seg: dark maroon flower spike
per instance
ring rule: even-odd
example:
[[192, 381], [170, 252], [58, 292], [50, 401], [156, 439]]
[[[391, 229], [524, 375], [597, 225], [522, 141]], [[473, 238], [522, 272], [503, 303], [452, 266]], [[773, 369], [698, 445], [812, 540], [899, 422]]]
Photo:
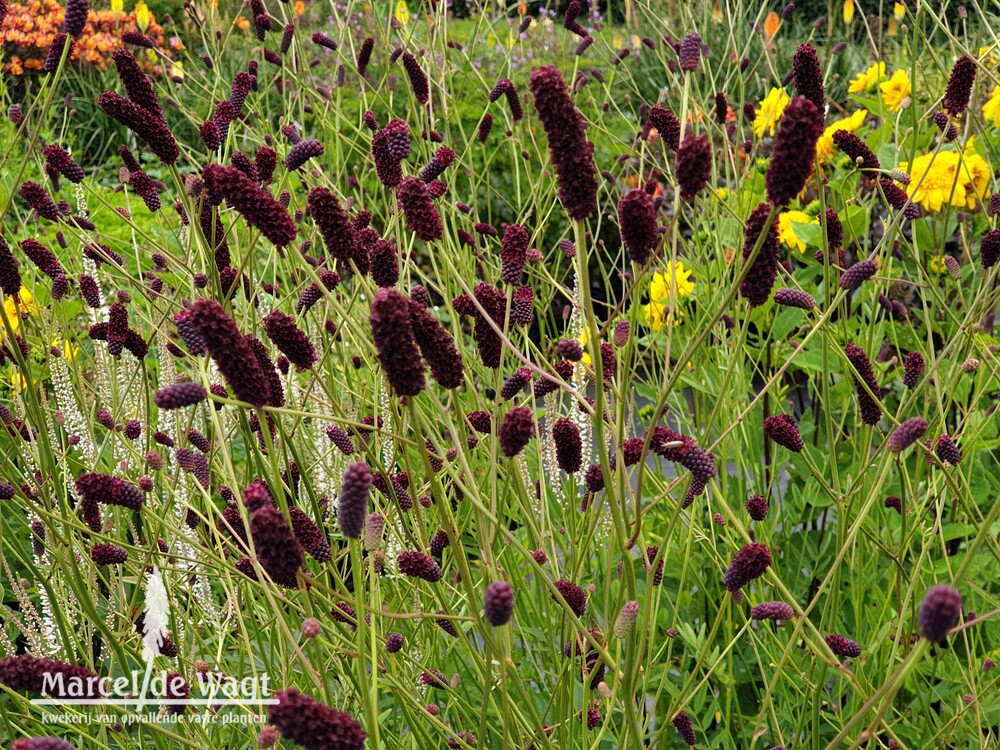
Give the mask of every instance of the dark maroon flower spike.
[[323, 563], [328, 562], [332, 557], [332, 551], [329, 543], [324, 533], [310, 517], [301, 509], [295, 506], [289, 506], [289, 512], [294, 536], [304, 551], [318, 562]]
[[402, 56], [402, 63], [410, 83], [415, 99], [422, 104], [426, 104], [429, 100], [429, 86], [427, 77], [414, 56], [409, 52], [404, 52]]
[[[855, 344], [851, 343], [845, 346], [845, 355], [859, 375], [852, 375], [859, 404], [862, 422], [869, 425], [876, 425], [881, 417], [880, 399], [881, 393], [870, 362], [862, 348]], [[871, 395], [867, 392], [862, 384], [867, 385]]]
[[254, 356], [260, 369], [268, 382], [268, 405], [279, 407], [284, 405], [284, 393], [281, 381], [276, 368], [262, 342], [253, 335], [245, 335], [244, 339]]
[[429, 556], [420, 552], [412, 551], [404, 551], [397, 556], [397, 565], [399, 572], [404, 575], [421, 579], [431, 583], [439, 582], [443, 576], [440, 566]]
[[684, 37], [679, 46], [678, 54], [681, 71], [692, 72], [696, 70], [702, 55], [702, 39], [698, 33], [694, 32], [690, 32]]
[[322, 143], [314, 139], [307, 139], [299, 142], [293, 145], [286, 155], [284, 162], [285, 168], [289, 171], [295, 171], [301, 168], [309, 159], [317, 157], [324, 153], [324, 148]]
[[375, 242], [370, 255], [370, 274], [373, 280], [380, 287], [392, 287], [396, 285], [399, 279], [399, 263], [395, 244], [390, 241], [380, 239]]
[[563, 17], [563, 27], [581, 38], [587, 38], [587, 31], [575, 20], [582, 12], [581, 3], [577, 0], [572, 0], [567, 7]]
[[500, 427], [498, 435], [501, 452], [508, 458], [514, 457], [525, 448], [535, 432], [533, 410], [527, 407], [517, 407], [512, 409], [505, 415]]
[[562, 470], [568, 474], [576, 473], [582, 466], [582, 443], [580, 433], [577, 425], [567, 418], [559, 418], [553, 423], [552, 434], [556, 452], [557, 463]]
[[913, 417], [904, 421], [893, 431], [888, 439], [887, 444], [888, 449], [893, 453], [900, 453], [921, 438], [927, 430], [929, 425], [927, 421], [921, 417]]
[[908, 194], [893, 181], [886, 178], [880, 178], [878, 182], [887, 203], [893, 208], [898, 211], [902, 211], [905, 218], [912, 219], [920, 217], [920, 209], [918, 205], [910, 201]]
[[743, 250], [744, 264], [748, 261], [760, 240], [761, 246], [740, 287], [740, 294], [747, 300], [751, 307], [756, 307], [766, 303], [777, 275], [780, 249], [775, 222], [771, 222], [766, 235], [761, 239], [771, 211], [771, 206], [765, 202], [756, 207], [747, 220]]
[[[20, 248], [34, 265], [52, 280], [51, 295], [54, 300], [60, 299], [68, 290], [68, 281], [63, 269], [55, 255], [36, 240], [29, 238], [21, 241]], [[8, 281], [14, 281], [13, 276]]]
[[264, 184], [271, 183], [277, 164], [277, 155], [274, 149], [264, 146], [259, 149], [255, 156], [255, 170], [258, 181]]
[[127, 98], [163, 123], [166, 122], [151, 80], [140, 67], [138, 61], [132, 53], [125, 49], [117, 49], [112, 55], [119, 77], [125, 87]]
[[963, 55], [954, 64], [947, 86], [946, 92], [943, 101], [943, 107], [952, 117], [957, 117], [964, 113], [969, 104], [972, 89], [976, 74], [976, 63], [970, 57]]
[[499, 627], [508, 623], [512, 617], [514, 605], [514, 591], [508, 582], [498, 581], [490, 584], [485, 592], [483, 609], [485, 618], [492, 626]]
[[201, 384], [192, 382], [182, 382], [167, 386], [158, 390], [154, 396], [154, 403], [159, 409], [171, 410], [193, 405], [205, 400], [207, 393], [205, 389]]
[[657, 130], [663, 143], [672, 150], [676, 151], [679, 145], [680, 131], [680, 122], [674, 113], [667, 107], [657, 104], [650, 108], [647, 123]]
[[950, 585], [940, 584], [928, 590], [920, 606], [918, 617], [918, 626], [920, 635], [933, 643], [941, 644], [945, 642], [949, 633], [957, 624], [962, 611], [962, 599], [960, 593]]
[[985, 270], [997, 264], [1000, 259], [1000, 229], [992, 229], [984, 234], [981, 241], [981, 264]]
[[838, 130], [833, 135], [833, 141], [837, 148], [849, 157], [859, 169], [867, 171], [876, 171], [881, 168], [879, 160], [867, 145], [857, 136], [845, 130]]
[[477, 128], [477, 137], [480, 143], [485, 144], [492, 129], [494, 119], [491, 113], [485, 113]]
[[934, 449], [935, 453], [940, 460], [948, 465], [955, 466], [961, 461], [962, 455], [959, 449], [952, 438], [946, 434], [941, 434], [936, 441]]
[[[474, 315], [474, 336], [483, 365], [496, 370], [500, 365], [502, 357], [502, 341], [490, 324], [468, 298], [463, 295], [454, 301], [455, 310], [460, 314]], [[506, 296], [489, 283], [482, 282], [474, 288], [474, 296], [488, 316], [498, 328], [502, 329], [506, 315]], [[459, 302], [464, 298], [467, 303], [467, 308]]]
[[868, 259], [856, 263], [842, 273], [838, 284], [845, 290], [853, 290], [858, 288], [863, 283], [874, 276], [878, 269], [878, 265], [876, 259]]
[[[65, 662], [23, 654], [0, 659], [0, 682], [14, 692], [41, 694], [54, 698], [79, 697], [95, 698], [104, 695], [98, 675], [86, 667]], [[83, 695], [77, 695], [74, 691], [82, 688]], [[53, 679], [60, 675], [63, 679]]]
[[649, 260], [658, 240], [655, 210], [652, 198], [642, 189], [634, 189], [623, 196], [619, 202], [618, 213], [621, 239], [628, 258], [637, 265], [645, 265]]
[[763, 521], [766, 517], [769, 510], [769, 506], [767, 500], [763, 497], [759, 495], [753, 495], [746, 501], [746, 509], [750, 517], [756, 521]]
[[439, 239], [443, 236], [443, 226], [436, 207], [424, 184], [420, 179], [413, 177], [406, 177], [399, 186], [397, 196], [406, 221], [407, 226], [420, 240], [431, 241]]
[[681, 711], [677, 715], [673, 720], [673, 724], [675, 728], [681, 736], [684, 742], [689, 746], [694, 747], [697, 741], [697, 737], [690, 718], [685, 712]]
[[[583, 617], [586, 611], [587, 605], [587, 598], [586, 594], [582, 588], [573, 582], [566, 580], [557, 580], [552, 583], [562, 600], [568, 605], [573, 613], [578, 617]], [[560, 601], [556, 594], [552, 594], [552, 600], [558, 602]]]
[[303, 558], [301, 546], [295, 537], [290, 524], [280, 509], [272, 505], [265, 505], [252, 512], [250, 520], [250, 532], [260, 565], [276, 584], [289, 588], [297, 588], [297, 572], [303, 564]]
[[310, 191], [307, 202], [307, 214], [316, 222], [327, 250], [333, 258], [343, 263], [348, 262], [357, 255], [357, 239], [349, 217], [335, 196], [326, 187], [316, 187]]
[[350, 538], [360, 538], [365, 529], [372, 479], [372, 472], [365, 462], [357, 462], [348, 466], [344, 474], [341, 487], [341, 492], [338, 498], [338, 525], [343, 535]]
[[861, 655], [861, 647], [856, 642], [836, 633], [832, 633], [824, 637], [824, 640], [830, 649], [835, 655], [847, 658], [855, 658]]
[[764, 418], [764, 434], [776, 443], [794, 452], [801, 452], [804, 446], [797, 425], [793, 416], [786, 414], [778, 414]]
[[779, 601], [768, 601], [755, 605], [751, 610], [750, 616], [752, 620], [758, 621], [762, 620], [785, 621], [793, 619], [795, 615], [794, 610], [789, 604]]
[[44, 149], [44, 153], [47, 169], [60, 174], [74, 184], [80, 184], [84, 178], [84, 173], [81, 167], [75, 162], [70, 154], [63, 148], [55, 144], [51, 144]]
[[17, 261], [5, 240], [0, 235], [0, 288], [6, 295], [11, 296], [18, 294], [22, 285], [22, 279]]
[[516, 324], [524, 326], [530, 325], [534, 319], [533, 310], [533, 291], [530, 286], [525, 285], [517, 288], [514, 293], [512, 300], [511, 318]]
[[423, 390], [425, 383], [423, 367], [410, 322], [410, 305], [408, 300], [393, 288], [382, 288], [376, 294], [371, 305], [370, 324], [378, 358], [388, 381], [398, 396], [416, 396]]
[[240, 213], [249, 224], [259, 230], [269, 240], [278, 247], [285, 247], [294, 240], [297, 232], [295, 225], [285, 209], [266, 191], [261, 188], [241, 171], [233, 167], [226, 167], [216, 164], [209, 164], [204, 171], [204, 178], [208, 194], [218, 200], [225, 199], [228, 205]]
[[88, 0], [67, 0], [63, 23], [63, 31], [72, 38], [78, 38], [83, 32], [87, 22], [90, 9]]
[[921, 353], [914, 351], [910, 351], [906, 356], [904, 360], [904, 368], [903, 383], [905, 387], [912, 389], [916, 387], [925, 368], [925, 363]]
[[308, 750], [363, 750], [367, 736], [361, 724], [348, 713], [338, 711], [301, 694], [293, 688], [275, 694], [278, 703], [268, 707], [269, 721], [284, 738], [300, 745]]
[[237, 399], [258, 406], [269, 405], [274, 397], [271, 392], [270, 383], [252, 347], [240, 333], [236, 325], [219, 304], [213, 300], [204, 299], [195, 302], [191, 309], [190, 323], [204, 342], [209, 353]]
[[725, 93], [720, 91], [716, 93], [715, 100], [715, 107], [714, 116], [715, 122], [719, 125], [725, 125], [728, 112], [728, 103]]
[[727, 590], [734, 593], [740, 590], [744, 586], [763, 575], [771, 563], [771, 554], [767, 545], [759, 543], [752, 543], [744, 546], [733, 558], [724, 576], [724, 584]]
[[374, 46], [374, 39], [368, 36], [362, 43], [361, 47], [358, 52], [356, 62], [357, 70], [360, 76], [364, 77], [367, 72], [367, 68], [370, 62]]
[[506, 227], [502, 241], [500, 257], [502, 266], [501, 273], [501, 279], [507, 284], [518, 284], [521, 278], [526, 261], [529, 242], [529, 236], [527, 230], [521, 225], [513, 224]]
[[793, 58], [793, 77], [797, 94], [811, 101], [821, 115], [825, 112], [825, 95], [823, 83], [823, 76], [815, 49], [808, 43], [800, 44]]
[[35, 737], [33, 738], [23, 738], [15, 741], [12, 746], [11, 750], [74, 750], [73, 746], [64, 740], [53, 737]]
[[427, 309], [410, 301], [409, 306], [410, 325], [416, 342], [424, 359], [428, 366], [435, 381], [444, 388], [451, 389], [456, 388], [462, 384], [464, 375], [464, 368], [461, 356], [450, 333], [439, 323]]
[[80, 476], [75, 482], [75, 486], [82, 500], [88, 503], [97, 503], [120, 506], [136, 511], [141, 510], [143, 502], [142, 492], [136, 487], [125, 482], [118, 478], [92, 472]]
[[142, 48], [155, 50], [157, 46], [155, 40], [139, 32], [124, 31], [121, 35], [122, 42]]
[[[70, 48], [66, 54], [68, 60], [73, 53], [73, 41], [64, 33], [57, 33], [54, 36], [51, 44], [48, 49], [43, 65], [43, 70], [47, 73], [56, 73], [65, 48], [68, 44]], [[24, 118], [19, 105], [13, 104], [11, 114], [11, 121], [18, 125], [22, 122]]]
[[146, 109], [114, 92], [105, 92], [99, 96], [98, 103], [108, 116], [117, 121], [133, 132], [146, 143], [150, 150], [166, 164], [171, 166], [179, 157], [179, 149], [172, 134], [164, 122]]
[[766, 175], [765, 182], [769, 201], [778, 206], [785, 205], [800, 193], [813, 170], [816, 144], [823, 131], [824, 116], [811, 101], [801, 96], [796, 96], [787, 105], [782, 114], [769, 167]]
[[536, 110], [546, 132], [551, 160], [556, 170], [558, 194], [565, 210], [571, 219], [582, 220], [596, 212], [598, 187], [593, 154], [593, 144], [587, 140], [585, 120], [575, 107], [560, 73], [554, 66], [535, 68], [531, 74], [529, 86], [534, 98]]
[[287, 357], [290, 362], [303, 370], [309, 370], [318, 358], [314, 346], [308, 338], [297, 326], [293, 317], [276, 310], [263, 319], [266, 334], [272, 343]]
[[128, 554], [126, 550], [113, 544], [98, 544], [91, 548], [90, 556], [93, 562], [97, 565], [102, 567], [122, 564], [128, 559]]
[[437, 179], [447, 168], [453, 164], [457, 156], [454, 150], [446, 146], [441, 146], [436, 151], [429, 163], [425, 166], [421, 172], [420, 177], [425, 183], [430, 183]]
[[372, 154], [375, 162], [377, 175], [385, 187], [394, 188], [400, 185], [403, 177], [400, 163], [408, 158], [410, 150], [410, 136], [409, 127], [406, 122], [398, 119], [393, 119], [383, 128], [375, 132], [372, 138]]
[[58, 221], [61, 215], [59, 209], [45, 188], [41, 185], [32, 181], [25, 181], [20, 188], [19, 193], [26, 203], [43, 218], [52, 221]]
[[693, 201], [699, 192], [707, 185], [711, 175], [712, 160], [710, 143], [706, 137], [688, 135], [677, 150], [676, 177], [682, 198], [689, 202]]
[[780, 288], [774, 291], [774, 303], [784, 306], [808, 310], [815, 308], [816, 304], [815, 298], [811, 295], [804, 291], [786, 288]]

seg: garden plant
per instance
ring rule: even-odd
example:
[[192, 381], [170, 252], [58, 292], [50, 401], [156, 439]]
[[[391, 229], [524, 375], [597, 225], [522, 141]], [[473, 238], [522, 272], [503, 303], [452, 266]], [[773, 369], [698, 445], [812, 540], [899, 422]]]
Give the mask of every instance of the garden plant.
[[1000, 296], [1000, 5], [995, 0], [569, 1], [139, 0], [0, 0], [0, 744], [17, 750], [301, 747], [311, 750], [451, 748], [986, 748], [1000, 745], [1000, 437], [996, 312]]

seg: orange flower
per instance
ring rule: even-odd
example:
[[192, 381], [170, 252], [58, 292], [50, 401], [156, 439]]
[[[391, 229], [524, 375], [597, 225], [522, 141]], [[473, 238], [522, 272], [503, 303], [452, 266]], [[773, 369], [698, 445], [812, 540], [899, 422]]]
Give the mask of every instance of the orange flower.
[[247, 31], [250, 27], [250, 23], [248, 19], [241, 15], [235, 19], [235, 24], [239, 29], [243, 31]]
[[296, 15], [300, 16], [305, 13], [305, 3], [301, 0], [296, 0], [294, 7], [294, 11]]
[[772, 11], [766, 17], [764, 25], [764, 31], [766, 42], [771, 42], [776, 34], [780, 25], [780, 17], [776, 12]]

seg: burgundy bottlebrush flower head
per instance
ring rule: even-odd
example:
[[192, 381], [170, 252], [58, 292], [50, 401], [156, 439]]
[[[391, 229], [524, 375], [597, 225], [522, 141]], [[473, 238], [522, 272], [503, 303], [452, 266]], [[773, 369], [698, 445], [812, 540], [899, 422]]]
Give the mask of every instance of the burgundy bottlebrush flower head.
[[902, 211], [905, 218], [910, 219], [918, 218], [920, 215], [920, 210], [919, 206], [911, 201], [909, 195], [893, 181], [887, 178], [880, 178], [878, 182], [887, 203], [894, 209], [898, 211]]
[[658, 240], [655, 208], [651, 197], [644, 190], [635, 189], [630, 191], [621, 198], [618, 208], [618, 215], [621, 239], [629, 260], [638, 265], [645, 265], [649, 260]]
[[512, 617], [514, 605], [514, 591], [508, 582], [498, 581], [490, 584], [485, 592], [483, 609], [485, 618], [493, 627], [499, 627], [508, 623]]
[[113, 544], [98, 544], [91, 548], [90, 556], [93, 562], [99, 566], [109, 566], [122, 564], [127, 560], [128, 554], [126, 550]]
[[902, 422], [891, 434], [888, 439], [887, 444], [888, 449], [893, 453], [900, 453], [921, 438], [927, 430], [929, 426], [927, 420], [921, 417], [912, 417]]
[[770, 415], [764, 419], [764, 434], [776, 443], [795, 452], [801, 452], [804, 446], [802, 439], [799, 433], [796, 421], [792, 415], [784, 414]]
[[925, 364], [923, 356], [918, 351], [911, 351], [906, 356], [904, 360], [904, 368], [903, 383], [905, 387], [912, 389], [916, 387], [925, 368]]
[[816, 144], [823, 132], [823, 116], [814, 104], [803, 96], [796, 96], [787, 105], [782, 114], [765, 182], [769, 201], [778, 206], [785, 205], [801, 192], [812, 171]]
[[355, 446], [352, 440], [343, 429], [336, 425], [329, 425], [326, 429], [326, 433], [329, 440], [345, 455], [353, 455], [355, 452]]
[[485, 113], [480, 122], [477, 129], [477, 137], [480, 143], [485, 144], [492, 129], [494, 119], [491, 113]]
[[720, 91], [716, 93], [715, 100], [715, 105], [714, 118], [716, 123], [720, 125], [725, 125], [728, 114], [728, 103], [725, 93]]
[[332, 557], [332, 550], [324, 532], [317, 525], [302, 509], [290, 505], [289, 512], [294, 536], [304, 551], [318, 562], [323, 563], [328, 562]]
[[535, 431], [533, 410], [528, 407], [515, 407], [505, 415], [498, 432], [498, 436], [501, 452], [508, 458], [514, 457], [522, 451], [527, 445]]
[[988, 269], [997, 264], [1000, 259], [1000, 229], [992, 229], [985, 233], [981, 240], [980, 255], [981, 263], [984, 269]]
[[22, 285], [22, 279], [17, 261], [5, 240], [0, 235], [0, 289], [7, 295], [12, 296], [18, 294]]
[[399, 265], [395, 242], [379, 239], [372, 245], [370, 257], [370, 275], [378, 287], [392, 287], [396, 285], [399, 279]]
[[815, 309], [816, 305], [816, 301], [814, 297], [806, 292], [800, 290], [785, 288], [780, 288], [774, 291], [774, 300], [776, 304], [807, 310]]
[[823, 76], [815, 49], [809, 43], [799, 44], [793, 59], [793, 77], [797, 94], [807, 99], [813, 103], [821, 115], [825, 112], [825, 95], [823, 83]]
[[28, 238], [20, 242], [20, 248], [32, 263], [44, 274], [53, 279], [65, 273], [59, 261], [54, 254], [38, 241], [32, 238]]
[[534, 318], [533, 309], [533, 301], [534, 297], [532, 288], [528, 285], [524, 285], [519, 287], [514, 293], [512, 300], [511, 319], [519, 325], [526, 326], [531, 324]]
[[519, 283], [526, 262], [527, 252], [529, 244], [529, 235], [526, 229], [521, 225], [513, 224], [506, 227], [502, 240], [500, 257], [502, 266], [501, 278], [505, 283], [512, 284]]
[[114, 505], [137, 511], [141, 510], [143, 502], [143, 494], [139, 489], [119, 478], [95, 472], [91, 472], [80, 476], [75, 481], [75, 488], [84, 502]]
[[691, 202], [708, 183], [711, 177], [712, 161], [711, 145], [705, 136], [688, 135], [677, 149], [677, 161], [675, 173], [681, 196], [686, 201]]
[[944, 643], [948, 634], [957, 624], [962, 611], [962, 599], [960, 593], [950, 585], [940, 584], [928, 590], [920, 606], [918, 614], [918, 627], [920, 635], [933, 643]]
[[729, 592], [737, 592], [744, 586], [763, 575], [771, 563], [771, 554], [767, 545], [760, 543], [751, 543], [744, 546], [734, 557], [724, 575], [724, 585]]
[[158, 389], [154, 396], [154, 403], [159, 409], [170, 410], [177, 409], [196, 404], [204, 400], [207, 396], [206, 389], [201, 384], [192, 382], [180, 382]]
[[426, 104], [429, 100], [429, 86], [427, 77], [414, 55], [407, 51], [402, 54], [402, 64], [409, 80], [415, 99], [422, 104]]
[[289, 171], [295, 171], [301, 168], [309, 159], [317, 157], [324, 153], [324, 148], [322, 143], [314, 139], [304, 139], [293, 145], [286, 155], [284, 162], [285, 168]]
[[154, 117], [165, 124], [165, 118], [163, 114], [154, 88], [150, 79], [141, 68], [135, 56], [128, 50], [121, 48], [111, 54], [120, 79], [125, 87], [127, 98]]
[[848, 658], [855, 658], [861, 655], [861, 648], [858, 643], [839, 634], [832, 633], [824, 637], [824, 640], [830, 649], [835, 655]]
[[317, 358], [315, 348], [307, 336], [298, 328], [293, 317], [276, 310], [269, 314], [263, 319], [265, 331], [270, 340], [288, 359], [291, 363], [304, 370], [311, 369]]
[[576, 473], [582, 466], [582, 442], [579, 429], [573, 421], [567, 418], [558, 418], [552, 425], [552, 436], [556, 451], [557, 462], [560, 468], [568, 474]]
[[[587, 605], [587, 595], [581, 587], [570, 581], [561, 579], [553, 582], [558, 594], [566, 603], [577, 617], [583, 617], [586, 611]], [[552, 594], [553, 601], [559, 602], [560, 600], [556, 594]]]
[[99, 96], [98, 103], [108, 116], [117, 121], [132, 131], [147, 144], [150, 150], [166, 164], [171, 165], [178, 159], [180, 151], [172, 134], [164, 122], [146, 109], [114, 92], [105, 92]]
[[758, 243], [760, 248], [741, 284], [740, 293], [747, 300], [751, 307], [758, 307], [767, 301], [777, 275], [780, 249], [775, 223], [773, 219], [768, 226], [772, 206], [764, 202], [755, 208], [747, 220], [743, 250], [744, 264], [749, 260]]
[[257, 229], [269, 240], [278, 247], [285, 247], [294, 240], [297, 232], [295, 225], [285, 209], [268, 192], [264, 190], [237, 168], [211, 164], [205, 168], [203, 175], [208, 195], [216, 199], [225, 199], [226, 203], [242, 215], [249, 225]]
[[[55, 34], [47, 52], [46, 57], [43, 63], [43, 70], [47, 73], [55, 73], [58, 69], [59, 64], [63, 54], [63, 50], [69, 45], [69, 49], [66, 55], [68, 61], [73, 53], [73, 41], [67, 34], [62, 33]], [[11, 112], [11, 121], [19, 125], [23, 120], [23, 115], [20, 115], [20, 106], [15, 104], [11, 108], [17, 107], [17, 110]], [[20, 117], [20, 120], [15, 120], [16, 117]]]
[[849, 157], [861, 170], [874, 171], [881, 169], [880, 163], [873, 151], [856, 135], [845, 130], [838, 130], [833, 135], [833, 141], [837, 148]]
[[423, 553], [415, 551], [406, 551], [399, 554], [396, 560], [399, 571], [404, 575], [421, 579], [433, 583], [440, 581], [442, 577], [441, 567], [430, 557]]
[[388, 381], [398, 396], [416, 396], [423, 390], [425, 383], [423, 367], [410, 322], [410, 305], [408, 300], [395, 289], [383, 288], [377, 292], [372, 302], [369, 320], [379, 361]]
[[324, 187], [316, 187], [310, 191], [307, 201], [307, 213], [317, 225], [327, 250], [333, 258], [343, 263], [348, 262], [357, 255], [357, 238], [349, 217], [333, 193]]
[[674, 151], [678, 150], [681, 127], [679, 120], [671, 110], [663, 105], [657, 104], [650, 108], [647, 122], [657, 130], [664, 144]]
[[367, 72], [367, 68], [370, 62], [374, 47], [374, 38], [368, 37], [363, 41], [356, 58], [356, 64], [357, 70], [360, 76], [364, 77]]
[[405, 177], [399, 186], [397, 193], [398, 199], [406, 221], [407, 227], [420, 239], [427, 242], [439, 239], [443, 236], [443, 227], [440, 216], [422, 180], [414, 177]]
[[696, 71], [702, 55], [702, 37], [696, 32], [690, 32], [684, 37], [679, 46], [678, 53], [680, 67], [682, 71], [691, 72]]
[[258, 406], [270, 404], [275, 395], [271, 393], [270, 383], [253, 349], [240, 333], [236, 325], [221, 306], [213, 300], [206, 299], [195, 302], [191, 309], [190, 321], [195, 330], [205, 343], [206, 348], [237, 399]]
[[84, 173], [81, 167], [75, 162], [70, 154], [63, 148], [55, 144], [51, 144], [44, 149], [44, 154], [47, 168], [60, 174], [74, 184], [80, 184], [84, 178]]
[[254, 163], [258, 181], [264, 184], [270, 183], [277, 165], [277, 155], [273, 148], [265, 146], [257, 150]]
[[338, 500], [338, 525], [342, 533], [349, 538], [359, 538], [365, 531], [370, 492], [372, 481], [372, 472], [365, 462], [357, 462], [349, 465], [345, 471]]
[[276, 727], [283, 737], [309, 750], [363, 750], [367, 734], [360, 723], [349, 714], [334, 709], [305, 696], [293, 688], [276, 693], [277, 703], [269, 706], [268, 717], [271, 724]]
[[554, 66], [546, 66], [532, 70], [529, 86], [534, 97], [536, 110], [546, 132], [551, 160], [556, 170], [559, 197], [569, 217], [574, 220], [583, 220], [597, 211], [597, 181], [593, 153], [593, 144], [587, 140], [585, 120], [577, 110], [559, 71]]
[[956, 465], [961, 461], [962, 455], [958, 447], [950, 436], [946, 434], [941, 434], [935, 443], [934, 448], [935, 453], [941, 461], [952, 466]]
[[[0, 658], [0, 682], [14, 692], [32, 693], [54, 698], [79, 697], [97, 698], [103, 694], [98, 675], [86, 667], [52, 659], [24, 654]], [[84, 695], [79, 695], [74, 692], [78, 687], [82, 687]], [[52, 679], [61, 675], [63, 680]]]
[[121, 35], [121, 39], [124, 43], [143, 48], [155, 50], [157, 46], [155, 40], [139, 32], [125, 31]]
[[751, 610], [750, 616], [752, 620], [762, 620], [785, 621], [790, 620], [794, 618], [794, 609], [787, 603], [780, 601], [768, 601], [755, 605]]
[[33, 738], [24, 738], [14, 741], [11, 750], [75, 750], [73, 746], [64, 740], [53, 737], [37, 737]]
[[623, 605], [617, 616], [613, 626], [613, 632], [615, 636], [622, 639], [626, 637], [633, 627], [638, 617], [640, 609], [639, 603], [634, 600], [630, 600]]
[[464, 376], [464, 367], [461, 356], [451, 335], [427, 309], [410, 301], [409, 306], [410, 323], [414, 338], [434, 380], [443, 387], [449, 389], [456, 388], [462, 384]]
[[454, 150], [446, 146], [441, 146], [436, 151], [429, 163], [425, 166], [421, 172], [420, 177], [425, 183], [429, 183], [437, 179], [447, 168], [453, 164], [457, 156]]
[[943, 108], [954, 117], [960, 116], [968, 107], [976, 74], [976, 62], [966, 55], [962, 55], [954, 64], [947, 86], [943, 101]]
[[[864, 424], [873, 425], [877, 424], [881, 417], [881, 409], [879, 403], [881, 396], [880, 388], [876, 380], [872, 366], [862, 347], [851, 343], [846, 345], [844, 351], [846, 356], [861, 378], [852, 374], [859, 403], [862, 421]], [[865, 390], [862, 384], [868, 385], [871, 395]]]
[[67, 0], [63, 23], [63, 31], [71, 37], [76, 38], [82, 34], [86, 25], [90, 8], [88, 0]]
[[691, 719], [685, 712], [681, 711], [674, 717], [673, 722], [674, 727], [681, 736], [684, 742], [689, 746], [694, 747], [697, 741], [697, 737]]
[[582, 10], [581, 4], [579, 0], [572, 0], [567, 7], [563, 17], [563, 26], [569, 31], [581, 37], [587, 37], [587, 32], [575, 19], [581, 14]]
[[746, 509], [750, 517], [756, 521], [763, 521], [766, 517], [769, 510], [767, 499], [759, 495], [751, 495], [746, 502]]
[[59, 209], [45, 188], [41, 185], [32, 181], [25, 181], [19, 190], [19, 194], [31, 208], [37, 212], [39, 216], [51, 221], [58, 221], [61, 215]]
[[372, 144], [371, 148], [378, 176], [385, 187], [392, 188], [399, 186], [403, 178], [400, 162], [408, 158], [410, 150], [410, 133], [408, 124], [404, 121], [399, 119], [394, 119], [389, 121], [385, 127], [375, 132], [372, 138]]
[[297, 572], [303, 564], [303, 558], [301, 546], [295, 537], [291, 525], [278, 507], [265, 505], [252, 512], [250, 519], [250, 532], [260, 565], [274, 582], [284, 587], [293, 588], [297, 587]]
[[854, 264], [843, 272], [838, 283], [842, 289], [849, 290], [857, 289], [863, 283], [874, 276], [878, 269], [878, 262], [874, 259], [867, 259]]

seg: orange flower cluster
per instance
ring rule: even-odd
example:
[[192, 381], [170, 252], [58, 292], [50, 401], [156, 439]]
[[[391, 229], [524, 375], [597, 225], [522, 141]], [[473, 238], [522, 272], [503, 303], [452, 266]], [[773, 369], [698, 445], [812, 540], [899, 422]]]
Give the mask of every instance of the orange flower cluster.
[[[29, 70], [41, 70], [49, 48], [56, 33], [60, 31], [66, 10], [54, 0], [32, 0], [24, 4], [10, 3], [8, 15], [0, 27], [0, 43], [3, 47], [4, 57], [3, 72], [18, 76]], [[91, 9], [82, 36], [74, 41], [71, 59], [85, 66], [93, 65], [104, 71], [111, 63], [111, 52], [123, 46], [120, 37], [123, 31], [138, 32], [134, 11], [128, 13], [105, 10], [96, 11]], [[165, 42], [162, 27], [151, 17], [146, 34], [163, 50]], [[154, 60], [145, 54], [137, 54], [140, 60], [152, 70], [156, 67]]]

